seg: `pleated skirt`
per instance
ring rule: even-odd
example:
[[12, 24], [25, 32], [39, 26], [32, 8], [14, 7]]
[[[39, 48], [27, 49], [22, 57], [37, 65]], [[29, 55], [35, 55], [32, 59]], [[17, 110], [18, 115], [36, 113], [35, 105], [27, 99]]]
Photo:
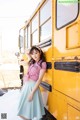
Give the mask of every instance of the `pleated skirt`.
[[18, 106], [18, 110], [17, 114], [18, 116], [22, 116], [27, 119], [34, 119], [32, 118], [37, 117], [37, 119], [43, 118], [41, 117], [46, 114], [45, 113], [45, 112], [43, 103], [41, 93], [39, 87], [34, 94], [33, 99], [32, 101], [28, 101], [27, 97], [29, 97], [27, 96], [31, 94], [30, 93], [34, 87], [36, 83], [35, 81], [31, 80], [30, 80], [26, 82], [23, 86], [20, 92], [20, 96]]

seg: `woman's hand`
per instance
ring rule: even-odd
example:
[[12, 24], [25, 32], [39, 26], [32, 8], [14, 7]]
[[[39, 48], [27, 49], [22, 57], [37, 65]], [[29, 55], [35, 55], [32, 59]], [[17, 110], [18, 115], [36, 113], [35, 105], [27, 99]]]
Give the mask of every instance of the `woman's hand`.
[[29, 102], [33, 100], [33, 94], [34, 96], [33, 92], [31, 92], [28, 97], [28, 100]]

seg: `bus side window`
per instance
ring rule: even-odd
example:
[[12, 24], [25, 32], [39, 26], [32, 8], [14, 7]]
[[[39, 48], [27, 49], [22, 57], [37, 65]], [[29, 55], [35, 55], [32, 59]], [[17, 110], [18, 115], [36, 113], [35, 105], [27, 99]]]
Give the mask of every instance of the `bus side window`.
[[39, 43], [38, 34], [38, 14], [36, 14], [32, 20], [32, 34], [31, 32], [32, 38], [32, 45], [35, 45]]
[[[72, 22], [77, 18], [78, 14], [78, 0], [75, 1], [77, 2], [72, 2], [72, 3], [68, 1], [67, 3], [65, 0], [63, 0], [61, 3], [61, 0], [57, 0], [57, 10], [56, 15], [57, 13], [56, 17], [57, 21], [56, 25], [57, 29], [59, 29]], [[62, 13], [62, 11], [63, 11], [63, 12]]]
[[[40, 8], [40, 41], [43, 41], [49, 37], [51, 37], [51, 36], [52, 30], [51, 32], [52, 28], [51, 28], [52, 26], [51, 23], [52, 25], [51, 20], [51, 0], [47, 0], [49, 1], [46, 1], [44, 5]], [[47, 14], [46, 15], [46, 13], [47, 13]]]
[[28, 25], [28, 26], [27, 30], [28, 28], [27, 35], [27, 46], [29, 49], [31, 45], [31, 41], [30, 38], [31, 40], [30, 35], [30, 25]]

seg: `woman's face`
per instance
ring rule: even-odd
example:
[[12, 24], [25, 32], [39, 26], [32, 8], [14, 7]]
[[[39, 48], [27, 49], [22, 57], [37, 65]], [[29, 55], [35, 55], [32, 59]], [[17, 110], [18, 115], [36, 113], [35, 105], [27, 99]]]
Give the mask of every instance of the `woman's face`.
[[37, 63], [40, 59], [40, 52], [37, 50], [33, 50], [31, 56]]

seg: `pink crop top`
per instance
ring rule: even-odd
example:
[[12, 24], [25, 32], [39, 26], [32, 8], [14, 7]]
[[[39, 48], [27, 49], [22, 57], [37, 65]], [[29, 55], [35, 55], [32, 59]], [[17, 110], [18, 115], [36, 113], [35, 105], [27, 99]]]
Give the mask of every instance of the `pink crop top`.
[[[42, 64], [41, 61], [41, 59], [37, 64], [37, 62], [33, 64], [30, 66], [29, 66], [27, 74], [24, 76], [23, 81], [25, 82], [29, 80], [30, 79], [35, 80], [33, 81], [37, 81], [39, 77], [39, 74], [41, 69], [45, 69], [46, 71], [47, 64], [46, 66], [46, 62], [42, 62]], [[41, 63], [41, 65], [40, 67], [40, 62]]]

